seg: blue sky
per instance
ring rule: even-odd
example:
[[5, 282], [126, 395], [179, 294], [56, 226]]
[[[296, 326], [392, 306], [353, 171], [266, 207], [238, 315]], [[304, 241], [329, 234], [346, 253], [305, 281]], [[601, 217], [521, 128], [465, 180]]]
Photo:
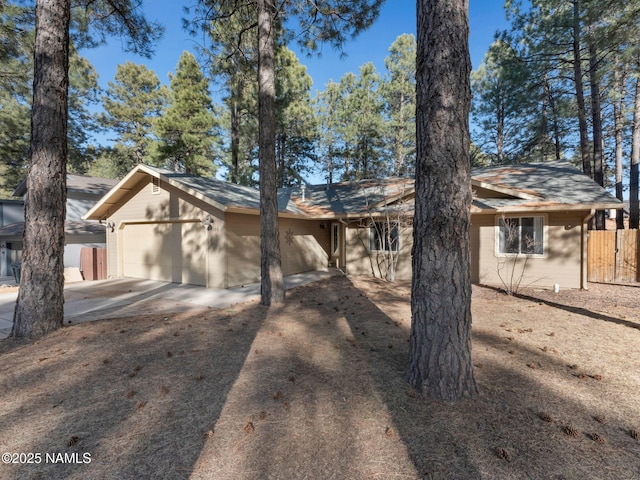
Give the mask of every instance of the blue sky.
[[[309, 58], [291, 45], [303, 64], [307, 65], [309, 74], [314, 80], [313, 91], [322, 90], [329, 80], [338, 81], [347, 72], [357, 73], [360, 66], [370, 61], [374, 63], [378, 72], [384, 72], [384, 59], [392, 42], [403, 33], [415, 33], [416, 28], [415, 7], [415, 0], [386, 0], [380, 16], [374, 25], [346, 46], [347, 57], [343, 58], [328, 46], [324, 47], [320, 58], [314, 57]], [[168, 83], [168, 73], [173, 71], [184, 49], [196, 53], [199, 38], [190, 36], [182, 30], [181, 20], [184, 16], [183, 5], [190, 2], [171, 0], [145, 0], [144, 7], [148, 19], [157, 21], [165, 25], [166, 31], [163, 39], [156, 45], [154, 58], [148, 59], [123, 52], [121, 40], [110, 38], [107, 45], [96, 49], [82, 51], [82, 55], [91, 61], [98, 72], [100, 85], [106, 89], [107, 82], [113, 79], [117, 65], [128, 61], [144, 64], [156, 73], [163, 83]], [[473, 69], [477, 68], [492, 41], [495, 31], [507, 27], [503, 7], [503, 0], [470, 0], [469, 10], [470, 28], [470, 49]]]

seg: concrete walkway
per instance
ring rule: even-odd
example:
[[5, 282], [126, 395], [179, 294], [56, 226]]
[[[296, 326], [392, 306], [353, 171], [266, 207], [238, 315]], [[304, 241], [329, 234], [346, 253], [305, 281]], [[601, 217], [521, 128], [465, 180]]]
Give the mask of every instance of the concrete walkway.
[[[65, 286], [65, 325], [107, 318], [135, 316], [155, 313], [158, 314], [183, 311], [195, 308], [208, 308], [221, 309], [239, 303], [260, 298], [260, 283], [227, 289], [218, 289], [133, 278], [119, 278], [109, 280], [72, 283]], [[8, 337], [12, 329], [15, 304], [18, 295], [17, 291], [4, 293], [0, 289], [0, 339]], [[321, 280], [340, 273], [334, 270], [309, 272], [285, 277], [285, 285], [286, 289]]]

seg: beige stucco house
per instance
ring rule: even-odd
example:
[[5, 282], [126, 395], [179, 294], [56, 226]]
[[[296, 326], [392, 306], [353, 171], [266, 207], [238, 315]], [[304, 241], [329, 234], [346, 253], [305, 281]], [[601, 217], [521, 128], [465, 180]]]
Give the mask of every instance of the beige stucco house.
[[[99, 220], [106, 228], [109, 277], [134, 277], [224, 288], [260, 281], [259, 192], [255, 189], [139, 164], [85, 215], [85, 219]], [[472, 281], [503, 287], [505, 275], [518, 274], [522, 284], [548, 287], [558, 284], [565, 289], [586, 287], [586, 261], [587, 223], [597, 209], [619, 208], [619, 202], [578, 170], [563, 161], [546, 163], [483, 168], [472, 171], [473, 195], [471, 241]], [[349, 274], [387, 275], [392, 257], [396, 278], [410, 278], [414, 187], [411, 179], [387, 179], [283, 189], [279, 191], [279, 229], [284, 275], [337, 267]]]

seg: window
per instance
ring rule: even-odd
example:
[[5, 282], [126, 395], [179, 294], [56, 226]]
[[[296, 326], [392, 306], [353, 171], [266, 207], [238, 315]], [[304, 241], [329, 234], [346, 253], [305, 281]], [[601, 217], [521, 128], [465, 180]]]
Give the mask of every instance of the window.
[[544, 251], [544, 217], [540, 216], [534, 217], [504, 217], [500, 218], [498, 226], [499, 230], [498, 253], [505, 255], [543, 255]]
[[334, 222], [331, 227], [332, 228], [331, 247], [331, 252], [334, 257], [339, 255], [340, 243], [340, 225]]
[[370, 229], [369, 243], [370, 243], [369, 247], [370, 251], [390, 251], [397, 252], [399, 249], [399, 236], [397, 224], [385, 222], [374, 222]]

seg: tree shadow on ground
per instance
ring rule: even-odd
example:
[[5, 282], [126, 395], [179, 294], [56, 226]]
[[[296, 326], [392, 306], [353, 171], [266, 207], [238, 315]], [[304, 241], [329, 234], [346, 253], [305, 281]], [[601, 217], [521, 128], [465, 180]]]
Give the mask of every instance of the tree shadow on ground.
[[[383, 302], [377, 296], [360, 306], [356, 314], [347, 316], [351, 329], [367, 332], [357, 337], [358, 347], [365, 356], [378, 393], [387, 405], [400, 439], [406, 446], [418, 474], [426, 478], [603, 478], [615, 478], [631, 464], [635, 464], [635, 475], [640, 474], [640, 453], [637, 449], [637, 442], [628, 435], [634, 402], [629, 401], [625, 413], [610, 407], [625, 402], [624, 396], [613, 394], [602, 383], [571, 369], [560, 355], [538, 348], [532, 348], [497, 332], [486, 332], [474, 324], [473, 345], [475, 374], [480, 390], [479, 398], [451, 404], [421, 397], [403, 381], [408, 359], [408, 343], [398, 342], [401, 337], [408, 338], [410, 324], [388, 316], [376, 304], [408, 302], [408, 298], [399, 290], [382, 286]], [[609, 420], [603, 424], [594, 419], [600, 418], [609, 411]], [[570, 426], [577, 436], [567, 435], [564, 430]], [[607, 438], [606, 443], [598, 443], [594, 439]]]
[[[373, 279], [366, 289], [345, 277], [336, 277], [290, 291], [285, 307], [267, 309], [251, 303], [219, 312], [193, 311], [141, 319], [122, 319], [87, 323], [64, 330], [66, 351], [61, 349], [57, 333], [39, 341], [28, 356], [22, 349], [3, 354], [0, 372], [0, 445], [11, 451], [91, 453], [91, 465], [5, 465], [0, 472], [2, 478], [176, 478], [232, 480], [262, 478], [488, 478], [619, 478], [622, 472], [640, 476], [640, 451], [628, 432], [639, 398], [623, 398], [629, 388], [617, 388], [617, 378], [578, 377], [562, 352], [544, 351], [545, 345], [524, 341], [534, 333], [509, 332], [475, 321], [473, 335], [473, 355], [480, 397], [452, 404], [419, 397], [405, 382], [410, 322], [407, 316], [408, 290]], [[618, 368], [629, 368], [631, 359], [622, 359]], [[509, 318], [520, 317], [507, 303]], [[608, 421], [598, 421], [605, 412]], [[564, 433], [567, 426], [575, 436]]]
[[360, 354], [342, 311], [338, 310], [340, 291], [349, 284], [331, 279], [318, 286], [299, 287], [288, 295], [287, 304], [281, 309], [272, 309], [257, 336], [240, 376], [231, 391], [213, 437], [206, 445], [192, 475], [192, 479], [315, 478], [389, 478], [396, 476], [415, 479], [415, 473], [402, 445], [385, 432], [391, 422], [371, 380], [366, 360]]
[[[533, 302], [542, 303], [551, 307], [566, 311], [570, 313], [608, 322], [640, 330], [640, 324], [630, 321], [596, 312], [593, 311], [586, 308], [571, 306], [532, 295], [530, 295], [519, 293], [512, 293], [511, 296], [524, 300]], [[496, 287], [488, 286], [483, 286], [483, 287], [497, 292], [504, 293], [504, 290]]]
[[[136, 322], [136, 318], [95, 321], [65, 329], [64, 334], [73, 337], [75, 344], [66, 351], [58, 350], [55, 335], [39, 340], [40, 358], [26, 357], [26, 364], [8, 354], [3, 356], [4, 369], [0, 386], [3, 407], [0, 419], [0, 442], [6, 451], [37, 452], [91, 454], [91, 463], [54, 464], [43, 462], [37, 465], [2, 465], [1, 478], [187, 478], [226, 401], [227, 395], [240, 372], [256, 333], [261, 327], [266, 310], [258, 307], [214, 313], [203, 311], [158, 315], [150, 320]], [[41, 434], [24, 436], [23, 431]]]

